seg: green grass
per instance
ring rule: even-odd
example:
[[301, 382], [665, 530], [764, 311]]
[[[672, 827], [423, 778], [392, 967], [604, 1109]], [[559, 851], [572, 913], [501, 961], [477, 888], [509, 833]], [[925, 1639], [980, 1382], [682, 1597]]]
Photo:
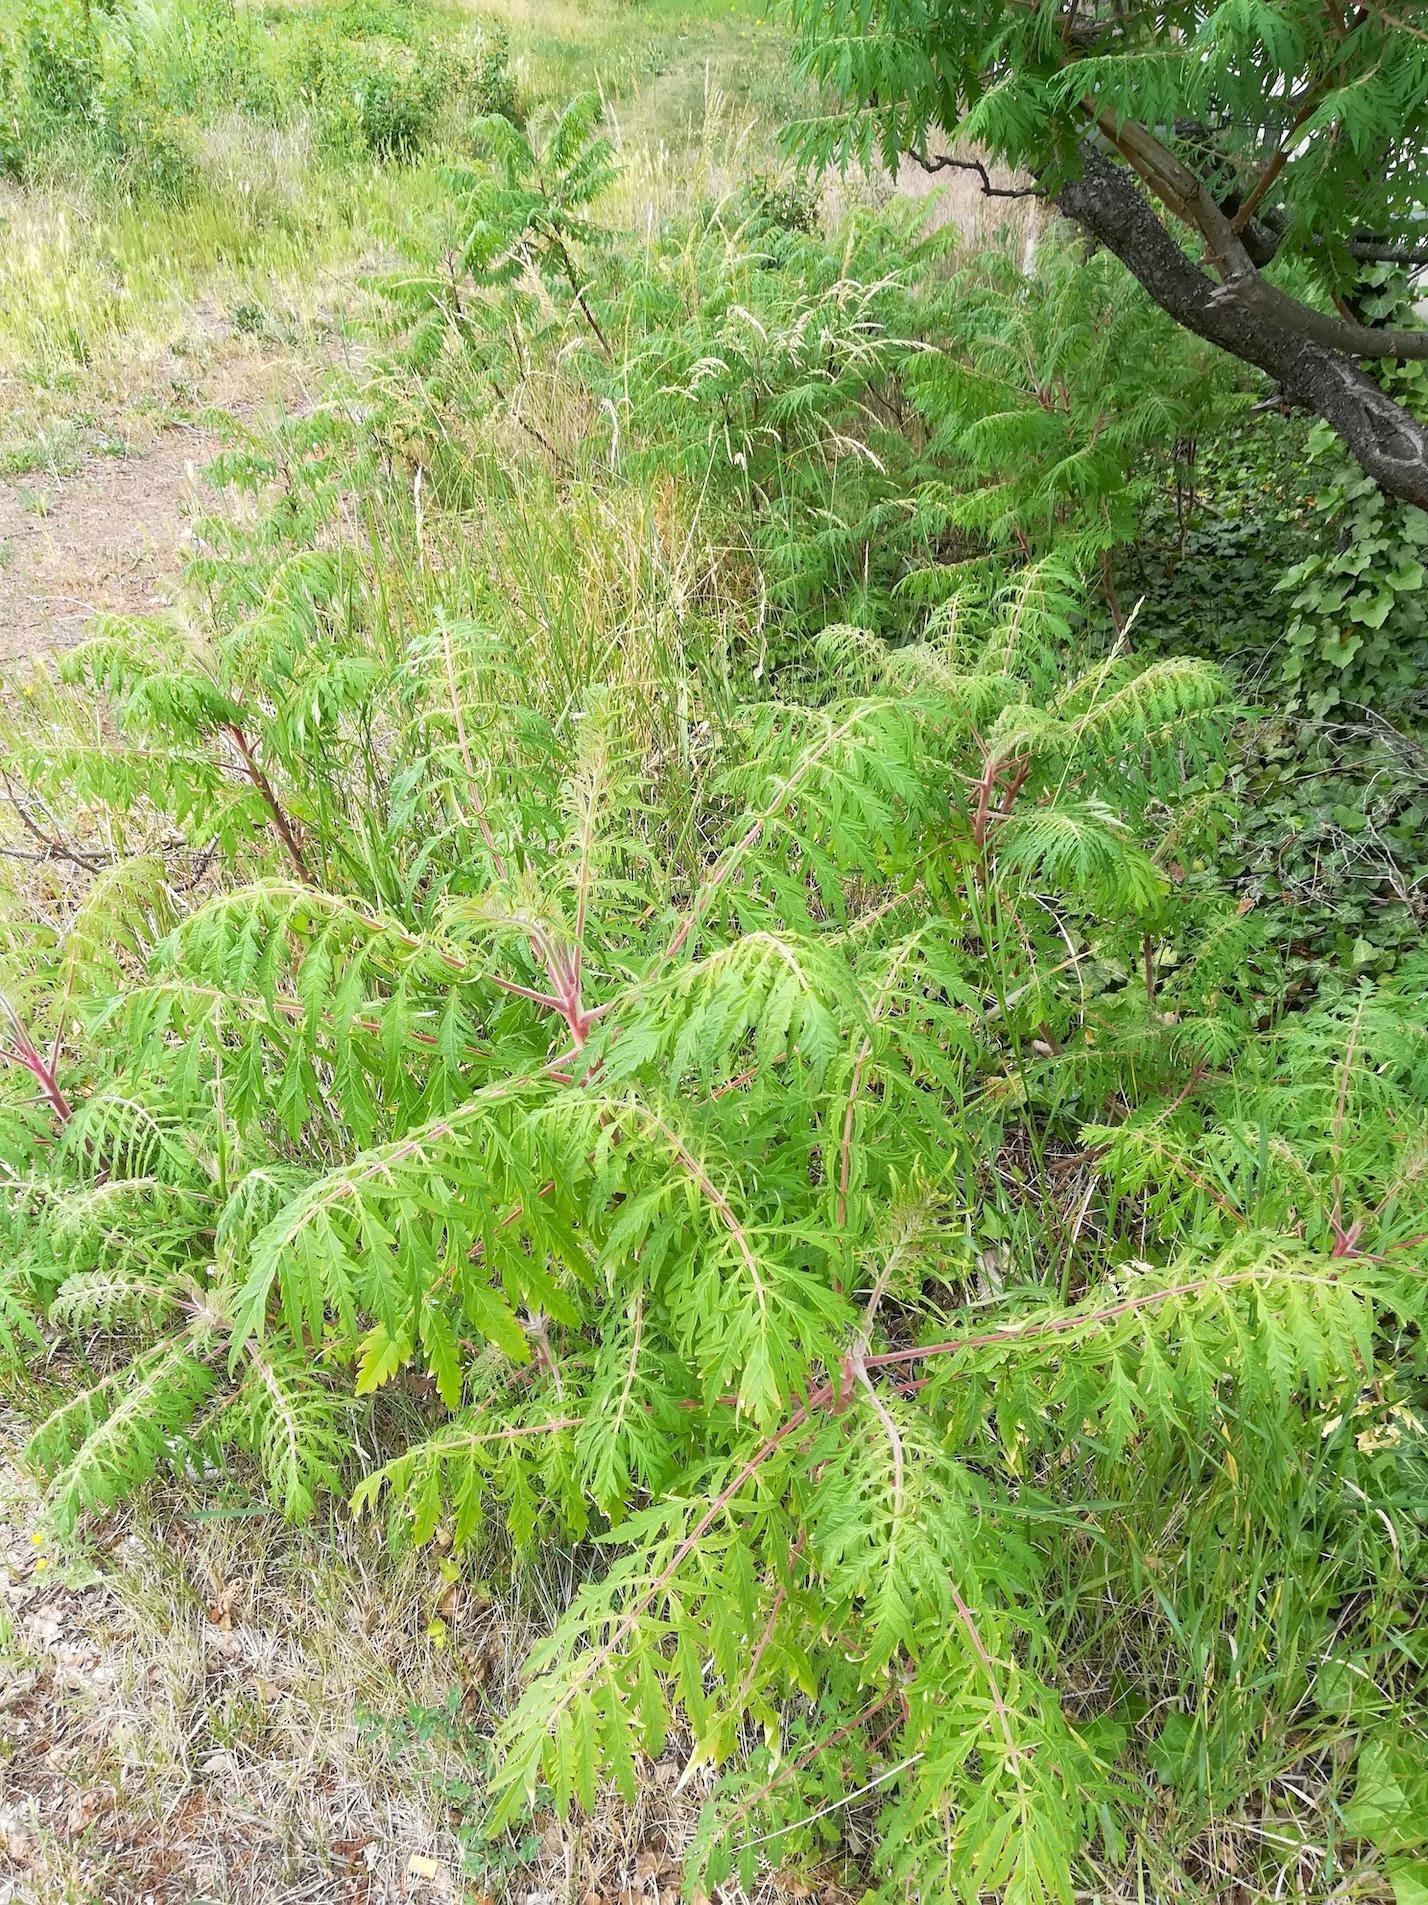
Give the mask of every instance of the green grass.
[[699, 127], [711, 86], [764, 130], [781, 124], [800, 95], [787, 64], [787, 39], [770, 6], [758, 0], [716, 0], [708, 6], [684, 0], [647, 0], [646, 4], [621, 4], [619, 0], [592, 0], [590, 5], [540, 4], [538, 0], [493, 0], [477, 12], [500, 21], [509, 31], [513, 53], [524, 63], [533, 90], [559, 98], [594, 84], [622, 111], [625, 129], [658, 142], [678, 143]]
[[[216, 348], [313, 360], [340, 356], [372, 310], [362, 280], [390, 260], [392, 237], [429, 214], [439, 200], [438, 167], [462, 148], [465, 127], [459, 112], [446, 112], [415, 162], [378, 159], [333, 145], [300, 102], [277, 124], [237, 109], [182, 115], [175, 132], [189, 168], [182, 192], [158, 191], [96, 149], [90, 136], [63, 135], [29, 156], [24, 184], [0, 181], [0, 471], [68, 473], [142, 412], [151, 423], [193, 417], [223, 389], [207, 375]], [[771, 160], [773, 136], [796, 100], [781, 31], [756, 0], [702, 7], [683, 0], [596, 0], [586, 6], [496, 0], [482, 7], [416, 7], [419, 29], [443, 44], [475, 26], [505, 30], [522, 98], [529, 107], [597, 85], [628, 154], [631, 192], [662, 204], [712, 132], [721, 151]], [[239, 5], [237, 36], [257, 37], [259, 71], [311, 21], [361, 19], [352, 8]]]

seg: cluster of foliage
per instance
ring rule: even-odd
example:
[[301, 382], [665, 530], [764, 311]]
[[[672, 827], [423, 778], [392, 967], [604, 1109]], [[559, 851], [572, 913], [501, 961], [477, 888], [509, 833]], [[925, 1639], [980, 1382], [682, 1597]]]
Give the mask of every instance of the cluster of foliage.
[[1026, 5], [988, 0], [948, 9], [937, 0], [794, 0], [803, 69], [827, 88], [831, 110], [793, 129], [793, 148], [817, 163], [878, 155], [894, 171], [909, 154], [929, 166], [960, 163], [952, 154], [928, 158], [931, 138], [964, 141], [1034, 176], [1039, 187], [1125, 263], [1161, 307], [1200, 336], [1273, 376], [1292, 400], [1324, 418], [1365, 471], [1396, 497], [1428, 509], [1428, 435], [1414, 406], [1363, 373], [1356, 360], [1421, 361], [1427, 354], [1420, 325], [1400, 330], [1357, 302], [1362, 266], [1424, 268], [1421, 158], [1428, 121], [1428, 36], [1420, 25], [1374, 5], [1347, 15], [1331, 0], [1269, 0], [1257, 5], [1177, 0]]
[[[248, 1448], [290, 1514], [342, 1474], [357, 1402], [413, 1365], [430, 1373], [442, 1418], [360, 1485], [423, 1541], [444, 1524], [463, 1546], [496, 1514], [517, 1542], [601, 1532], [616, 1556], [553, 1634], [507, 1733], [501, 1820], [539, 1786], [586, 1804], [679, 1726], [716, 1763], [765, 1733], [706, 1811], [701, 1856], [723, 1871], [750, 1818], [793, 1830], [843, 1778], [834, 1737], [891, 1782], [884, 1851], [889, 1880], [1059, 1895], [1088, 1834], [1119, 1843], [1117, 1761], [1140, 1715], [1175, 1702], [1147, 1736], [1175, 1778], [1224, 1796], [1289, 1720], [1326, 1743], [1344, 1721], [1315, 1691], [1329, 1666], [1367, 1674], [1360, 1710], [1374, 1739], [1400, 1675], [1379, 1636], [1411, 1606], [1422, 1534], [1404, 1464], [1420, 1461], [1418, 1335], [1428, 969], [1327, 996], [1305, 1017], [1264, 1016], [1243, 981], [1254, 922], [1223, 897], [1178, 891], [1159, 863], [1190, 822], [1180, 775], [1218, 750], [1224, 693], [1203, 663], [1067, 665], [1024, 590], [972, 637], [888, 653], [869, 636], [837, 635], [780, 700], [726, 707], [667, 789], [624, 705], [596, 680], [562, 717], [517, 699], [518, 661], [493, 629], [447, 620], [401, 643], [353, 567], [294, 556], [227, 630], [106, 625], [12, 739], [28, 790], [54, 816], [99, 806], [124, 826], [150, 801], [193, 846], [272, 848], [279, 863], [187, 905], [153, 855], [104, 869], [63, 934], [11, 928], [8, 1052], [26, 1083], [5, 1102], [5, 1334], [22, 1355], [41, 1313], [110, 1366], [41, 1425], [30, 1447], [64, 1523], [177, 1461], [201, 1470]], [[1148, 1618], [1157, 1592], [1205, 1641], [1147, 1690], [1062, 1672], [1060, 1658], [1113, 1656], [1122, 1599]], [[116, 735], [97, 756], [89, 722], [99, 693]]]
[[[1094, 577], [1106, 642], [1136, 604], [1137, 648], [1208, 657], [1297, 719], [1200, 793], [1218, 806], [1224, 833], [1207, 874], [1259, 906], [1294, 977], [1312, 983], [1322, 961], [1383, 971], [1420, 930], [1422, 775], [1412, 741], [1390, 729], [1360, 745], [1341, 729], [1369, 707], [1410, 732], [1422, 697], [1413, 636], [1422, 613], [1411, 552], [1385, 541], [1411, 542], [1428, 518], [1371, 485], [1349, 460], [1279, 411], [1251, 420], [1224, 367], [1158, 314], [1114, 261], [1043, 240], [1030, 284], [1006, 247], [971, 260], [909, 211], [853, 218], [829, 238], [801, 200], [754, 185], [641, 243], [600, 226], [586, 210], [615, 162], [585, 100], [543, 132], [492, 124], [485, 137], [499, 164], [452, 172], [453, 210], [414, 235], [412, 265], [391, 290], [406, 342], [384, 391], [389, 426], [438, 493], [462, 494], [472, 442], [465, 421], [501, 410], [562, 469], [572, 467], [571, 439], [648, 484], [673, 471], [697, 488], [727, 555], [751, 566], [773, 619], [766, 637], [774, 660], [795, 653], [821, 624], [843, 620], [899, 642], [984, 600], [998, 579], [1050, 558]], [[1321, 569], [1362, 577], [1354, 603], [1330, 620]], [[1069, 623], [1083, 614], [1074, 592], [1061, 602]]]
[[[1428, 536], [1428, 511], [1385, 493], [1344, 452], [1330, 430], [1320, 423], [1310, 433], [1307, 451], [1313, 494], [1312, 548], [1277, 584], [1290, 596], [1293, 615], [1286, 633], [1285, 682], [1317, 714], [1356, 706], [1407, 715], [1421, 724], [1428, 711], [1428, 621], [1422, 599]], [[1367, 323], [1422, 331], [1411, 276], [1399, 265], [1383, 263], [1359, 269], [1353, 299]], [[1414, 418], [1428, 418], [1428, 384], [1423, 361], [1379, 367], [1378, 380]]]
[[[1221, 802], [1226, 831], [1199, 877], [1224, 882], [1256, 905], [1297, 986], [1314, 984], [1324, 959], [1351, 970], [1385, 972], [1421, 938], [1428, 867], [1423, 851], [1427, 762], [1421, 744], [1428, 666], [1421, 555], [1428, 538], [1428, 514], [1379, 490], [1322, 427], [1274, 410], [1232, 423], [1204, 442], [1189, 441], [1144, 513], [1137, 537], [1115, 557], [1118, 586], [1139, 601], [1134, 638], [1143, 649], [1215, 658], [1278, 717], [1245, 735], [1219, 784], [1204, 791]], [[1389, 374], [1404, 402], [1415, 404], [1416, 365]]]
[[223, 110], [279, 126], [306, 115], [332, 152], [380, 159], [411, 158], [448, 122], [479, 114], [517, 112], [517, 98], [502, 36], [494, 30], [465, 28], [457, 18], [418, 10], [408, 0], [344, 1], [312, 8], [232, 6], [224, 0], [176, 0], [159, 10], [129, 0], [24, 0], [0, 29], [0, 165], [18, 179], [44, 165], [72, 164], [80, 148], [129, 188], [178, 197], [194, 178], [194, 130]]
[[[800, 194], [749, 186], [650, 243], [602, 228], [587, 209], [610, 182], [614, 148], [593, 134], [599, 103], [589, 96], [540, 132], [492, 117], [476, 130], [485, 158], [449, 171], [450, 206], [409, 236], [413, 267], [389, 288], [407, 336], [409, 454], [437, 473], [450, 459], [452, 419], [503, 407], [550, 450], [577, 405], [613, 460], [651, 475], [674, 469], [725, 502], [728, 538], [748, 550], [790, 633], [846, 618], [896, 640], [918, 630], [929, 605], [1049, 556], [1098, 578], [1117, 631], [1136, 596], [1146, 597], [1141, 640], [1219, 658], [1256, 691], [1317, 717], [1371, 707], [1396, 719], [1419, 719], [1428, 665], [1420, 591], [1428, 515], [1367, 479], [1325, 426], [1244, 424], [1254, 394], [1231, 378], [1229, 362], [1172, 324], [1109, 255], [1043, 243], [1032, 296], [1009, 247], [969, 260], [915, 208], [854, 220], [830, 243]], [[1413, 323], [1403, 271], [1359, 264], [1352, 279], [1367, 322]], [[1402, 404], [1417, 408], [1421, 363], [1382, 373]]]
[[1424, 556], [1428, 549], [1428, 512], [1388, 496], [1341, 453], [1327, 431], [1316, 433], [1311, 449], [1319, 454], [1318, 487], [1314, 501], [1318, 546], [1285, 574], [1279, 586], [1292, 591], [1293, 618], [1286, 632], [1285, 678], [1316, 713], [1357, 708], [1406, 709], [1421, 721], [1428, 708], [1428, 619], [1423, 600]]
[[5, 709], [6, 776], [26, 881], [76, 871], [78, 904], [13, 902], [0, 918], [0, 1352], [17, 1362], [47, 1343], [74, 1379], [28, 1448], [66, 1527], [159, 1476], [239, 1469], [295, 1517], [338, 1488], [405, 1541], [585, 1543], [590, 1566], [501, 1727], [491, 1829], [529, 1805], [590, 1806], [679, 1739], [690, 1779], [714, 1766], [690, 1870], [750, 1883], [765, 1849], [812, 1862], [860, 1807], [882, 1895], [1071, 1900], [1085, 1857], [1120, 1865], [1155, 1790], [1207, 1818], [1289, 1774], [1342, 1789], [1344, 1834], [1388, 1853], [1405, 1892], [1421, 1884], [1424, 1545], [1428, 964], [1419, 953], [1293, 973], [1246, 885], [1220, 874], [1240, 693], [1210, 659], [1138, 656], [1085, 602], [1116, 612], [1109, 559], [1188, 430], [1222, 416], [1227, 391], [1115, 267], [1044, 248], [1033, 280], [861, 212], [826, 240], [797, 194], [762, 189], [637, 235], [600, 221], [617, 160], [584, 99], [542, 129], [493, 118], [391, 296], [403, 336], [352, 399], [235, 444], [214, 470], [254, 503], [203, 527], [183, 612], [143, 622], [114, 617]]
[[1281, 219], [1286, 236], [1281, 265], [1292, 255], [1328, 294], [1352, 295], [1359, 269], [1354, 231], [1377, 232], [1417, 245], [1423, 185], [1415, 167], [1428, 93], [1428, 51], [1412, 24], [1373, 8], [1348, 19], [1320, 0], [1274, 0], [1255, 8], [1211, 4], [1208, 0], [1143, 0], [1118, 10], [1092, 3], [1078, 8], [1024, 7], [988, 0], [950, 11], [929, 0], [797, 0], [802, 62], [832, 93], [835, 111], [797, 128], [796, 140], [819, 157], [880, 156], [894, 169], [938, 131], [966, 137], [985, 151], [1052, 184], [1079, 171], [1082, 140], [1100, 121], [1129, 146], [1142, 126], [1161, 136], [1184, 165], [1197, 167], [1217, 198]]
[[599, 101], [590, 95], [526, 131], [495, 118], [476, 129], [485, 160], [449, 170], [450, 207], [408, 236], [412, 264], [389, 288], [406, 342], [388, 390], [390, 426], [435, 481], [459, 488], [470, 452], [463, 422], [501, 410], [560, 464], [571, 440], [651, 482], [670, 474], [700, 490], [726, 544], [755, 568], [788, 637], [843, 619], [895, 640], [918, 630], [930, 604], [989, 590], [1009, 573], [1051, 558], [1064, 567], [1092, 567], [1131, 535], [1178, 438], [1211, 429], [1235, 397], [1210, 355], [1152, 309], [1112, 259], [1083, 263], [1050, 242], [1042, 251], [1033, 299], [1005, 250], [957, 257], [953, 228], [927, 229], [927, 206], [854, 215], [832, 240], [818, 228], [803, 197], [756, 184], [649, 235], [606, 230], [589, 209], [610, 181], [614, 149], [595, 132]]
[[[1279, 585], [1315, 548], [1318, 473], [1309, 461], [1310, 425], [1273, 407], [1252, 416], [1237, 415], [1208, 437], [1182, 440], [1174, 463], [1142, 513], [1134, 538], [1115, 554], [1117, 588], [1139, 603], [1135, 632], [1137, 643], [1163, 651], [1200, 654], [1235, 672], [1255, 695], [1284, 707], [1294, 694], [1286, 673], [1292, 596]], [[1330, 683], [1315, 675], [1313, 687], [1326, 689]]]

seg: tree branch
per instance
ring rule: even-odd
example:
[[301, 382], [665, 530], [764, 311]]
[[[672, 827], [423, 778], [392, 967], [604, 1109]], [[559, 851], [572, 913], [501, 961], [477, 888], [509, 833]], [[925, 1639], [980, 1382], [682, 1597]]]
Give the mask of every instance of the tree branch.
[[[66, 860], [83, 871], [97, 872], [103, 870], [113, 863], [112, 855], [99, 856], [86, 854], [43, 831], [13, 787], [7, 774], [0, 767], [0, 781], [7, 799], [25, 830], [41, 844], [44, 853], [30, 857], [40, 860], [55, 858]], [[11, 857], [24, 857], [12, 851]]]
[[1391, 13], [1375, 0], [1369, 0], [1370, 7], [1383, 25], [1399, 30], [1419, 39], [1428, 41], [1428, 32]]
[[1279, 177], [1289, 159], [1294, 135], [1313, 112], [1318, 102], [1333, 81], [1326, 75], [1309, 88], [1303, 97], [1293, 120], [1284, 133], [1275, 151], [1233, 219], [1233, 228], [1237, 234], [1243, 232], [1267, 192]]
[[1225, 280], [1256, 276], [1256, 267], [1238, 231], [1196, 174], [1140, 124], [1131, 120], [1119, 122], [1108, 112], [1097, 113], [1093, 102], [1087, 101], [1084, 108], [1102, 133], [1155, 195], [1161, 198], [1171, 213], [1200, 232], [1208, 248], [1209, 261]]
[[[1272, 377], [1290, 401], [1326, 419], [1364, 469], [1386, 492], [1428, 509], [1428, 428], [1392, 399], [1352, 360], [1380, 334], [1328, 319], [1328, 335], [1313, 335], [1300, 316], [1309, 309], [1267, 287], [1265, 298], [1252, 285], [1263, 284], [1223, 212], [1214, 206], [1212, 218], [1228, 237], [1228, 249], [1221, 249], [1212, 232], [1200, 227], [1232, 284], [1218, 285], [1182, 250], [1127, 171], [1086, 143], [1081, 176], [1064, 184], [1057, 196], [1058, 207], [1120, 258], [1162, 310], [1195, 334]], [[1196, 186], [1195, 212], [1204, 213], [1209, 196], [1172, 154], [1164, 153], [1172, 169], [1165, 181], [1177, 195], [1186, 177]], [[1139, 147], [1137, 170], [1160, 170], [1158, 141]], [[1247, 293], [1240, 280], [1253, 281]]]
[[1274, 322], [1346, 357], [1411, 361], [1428, 359], [1428, 331], [1409, 332], [1374, 329], [1318, 311], [1287, 294], [1256, 274], [1253, 278], [1236, 278], [1215, 293], [1216, 297], [1271, 318]]
[[[1344, 242], [1344, 250], [1353, 258], [1370, 263], [1392, 263], [1412, 269], [1428, 268], [1428, 250], [1419, 250], [1409, 246], [1371, 240], [1354, 239]], [[1322, 239], [1315, 240], [1322, 244]]]
[[[1428, 333], [1376, 330], [1324, 314], [1263, 280], [1241, 234], [1243, 213], [1232, 222], [1197, 175], [1146, 129], [1133, 120], [1117, 123], [1110, 113], [1095, 114], [1097, 127], [1171, 213], [1200, 232], [1207, 246], [1210, 262], [1226, 281], [1222, 295], [1253, 306], [1288, 330], [1299, 332], [1330, 350], [1349, 357], [1406, 360], [1428, 359]], [[1093, 114], [1093, 102], [1087, 102], [1084, 110]]]
[[942, 154], [930, 160], [924, 152], [912, 152], [907, 155], [924, 171], [930, 175], [945, 169], [954, 169], [973, 172], [980, 177], [982, 196], [1011, 199], [1045, 199], [1049, 196], [1039, 187], [1004, 188], [993, 185], [987, 168], [981, 160]]

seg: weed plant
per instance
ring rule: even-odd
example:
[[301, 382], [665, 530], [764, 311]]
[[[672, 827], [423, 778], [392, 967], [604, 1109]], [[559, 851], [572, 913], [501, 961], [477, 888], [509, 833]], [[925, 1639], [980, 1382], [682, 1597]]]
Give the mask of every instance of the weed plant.
[[251, 508], [205, 526], [183, 611], [147, 622], [105, 617], [60, 673], [27, 679], [4, 719], [20, 893], [5, 916], [0, 1329], [12, 1360], [58, 1350], [75, 1377], [28, 1447], [61, 1529], [173, 1471], [236, 1472], [296, 1519], [339, 1490], [401, 1545], [442, 1540], [459, 1557], [576, 1543], [590, 1562], [500, 1729], [488, 1829], [540, 1805], [591, 1810], [677, 1742], [687, 1782], [718, 1769], [685, 1865], [689, 1883], [752, 1885], [765, 1858], [813, 1866], [848, 1833], [879, 1896], [1072, 1900], [1090, 1868], [1188, 1890], [1210, 1822], [1239, 1817], [1247, 1881], [1327, 1895], [1387, 1866], [1401, 1897], [1422, 1883], [1423, 1273], [1428, 1263], [1428, 964], [1415, 953], [1379, 973], [1329, 970], [1297, 997], [1256, 909], [1211, 872], [1225, 817], [1214, 796], [1240, 697], [1213, 661], [1136, 655], [1133, 625], [1098, 641], [1087, 598], [1120, 615], [1106, 558], [1145, 467], [1229, 398], [1110, 270], [1064, 274], [1049, 246], [1034, 281], [863, 214], [826, 238], [794, 197], [763, 190], [631, 232], [605, 214], [617, 155], [586, 98], [525, 127], [489, 119], [395, 283], [390, 354], [308, 417], [234, 439], [215, 471]]
[[83, 152], [131, 191], [180, 198], [192, 183], [191, 129], [213, 116], [216, 104], [277, 127], [308, 116], [326, 143], [339, 152], [382, 158], [412, 157], [431, 139], [444, 112], [516, 112], [517, 100], [501, 37], [397, 1], [259, 10], [208, 0], [176, 0], [160, 9], [133, 6], [89, 7], [72, 0], [24, 0], [8, 30], [5, 70], [18, 177], [53, 162], [52, 147], [68, 165]]

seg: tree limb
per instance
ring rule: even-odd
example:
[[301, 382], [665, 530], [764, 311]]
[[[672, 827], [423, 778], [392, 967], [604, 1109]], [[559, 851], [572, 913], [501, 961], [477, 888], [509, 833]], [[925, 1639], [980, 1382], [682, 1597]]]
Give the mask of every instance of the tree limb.
[[[1373, 263], [1392, 263], [1412, 269], [1428, 268], [1428, 250], [1419, 250], [1410, 246], [1356, 239], [1344, 242], [1344, 250], [1351, 256], [1361, 261]], [[1316, 238], [1316, 243], [1324, 242]]]
[[1368, 0], [1373, 11], [1384, 25], [1404, 32], [1419, 39], [1428, 41], [1428, 32], [1391, 13], [1375, 0]]
[[1256, 276], [1256, 267], [1242, 237], [1198, 176], [1145, 128], [1133, 120], [1118, 121], [1108, 112], [1095, 113], [1094, 102], [1087, 101], [1084, 107], [1102, 133], [1148, 187], [1176, 217], [1199, 232], [1206, 243], [1210, 263], [1226, 282]]
[[1214, 293], [1220, 301], [1236, 303], [1347, 357], [1407, 361], [1428, 359], [1428, 331], [1408, 332], [1375, 329], [1317, 311], [1285, 293], [1257, 275], [1251, 279], [1235, 279]]
[[[85, 871], [96, 872], [103, 870], [113, 863], [112, 855], [93, 855], [84, 853], [42, 830], [13, 786], [4, 770], [0, 768], [0, 781], [6, 797], [25, 830], [42, 845], [43, 853], [32, 857], [40, 860], [56, 858], [69, 861], [73, 865]], [[10, 857], [20, 857], [17, 853]]]
[[1301, 97], [1294, 118], [1283, 134], [1277, 147], [1233, 219], [1233, 228], [1237, 234], [1243, 231], [1266, 194], [1278, 178], [1289, 160], [1293, 136], [1311, 115], [1332, 81], [1330, 76], [1324, 75]]
[[[1307, 332], [1298, 316], [1307, 309], [1293, 299], [1245, 297], [1241, 283], [1217, 285], [1180, 247], [1136, 185], [1132, 175], [1089, 145], [1082, 146], [1083, 174], [1062, 186], [1056, 201], [1063, 214], [1079, 223], [1122, 261], [1161, 308], [1196, 335], [1272, 376], [1288, 400], [1326, 419], [1364, 469], [1386, 492], [1428, 509], [1428, 428], [1397, 404], [1352, 360], [1377, 333], [1329, 320], [1336, 339], [1348, 333], [1351, 343], [1330, 344]], [[1252, 268], [1234, 275], [1262, 283]], [[1232, 233], [1229, 239], [1248, 263], [1242, 244]], [[1157, 155], [1141, 153], [1148, 167]], [[1216, 208], [1218, 218], [1228, 230], [1228, 219]], [[1209, 194], [1198, 195], [1197, 209]]]
[[[1233, 298], [1290, 331], [1298, 331], [1328, 349], [1349, 357], [1406, 360], [1428, 359], [1428, 333], [1378, 330], [1328, 316], [1266, 282], [1259, 274], [1243, 236], [1197, 175], [1145, 128], [1133, 120], [1117, 122], [1109, 112], [1094, 114], [1097, 126], [1133, 170], [1178, 219], [1198, 230], [1206, 243], [1210, 263], [1224, 278], [1223, 298]], [[1085, 102], [1085, 111], [1093, 113], [1093, 102]]]
[[945, 169], [955, 169], [974, 172], [980, 177], [982, 196], [1012, 199], [1037, 198], [1044, 199], [1048, 196], [1040, 187], [1005, 188], [993, 186], [985, 163], [976, 159], [942, 154], [930, 160], [923, 151], [908, 154], [925, 173], [932, 174]]

